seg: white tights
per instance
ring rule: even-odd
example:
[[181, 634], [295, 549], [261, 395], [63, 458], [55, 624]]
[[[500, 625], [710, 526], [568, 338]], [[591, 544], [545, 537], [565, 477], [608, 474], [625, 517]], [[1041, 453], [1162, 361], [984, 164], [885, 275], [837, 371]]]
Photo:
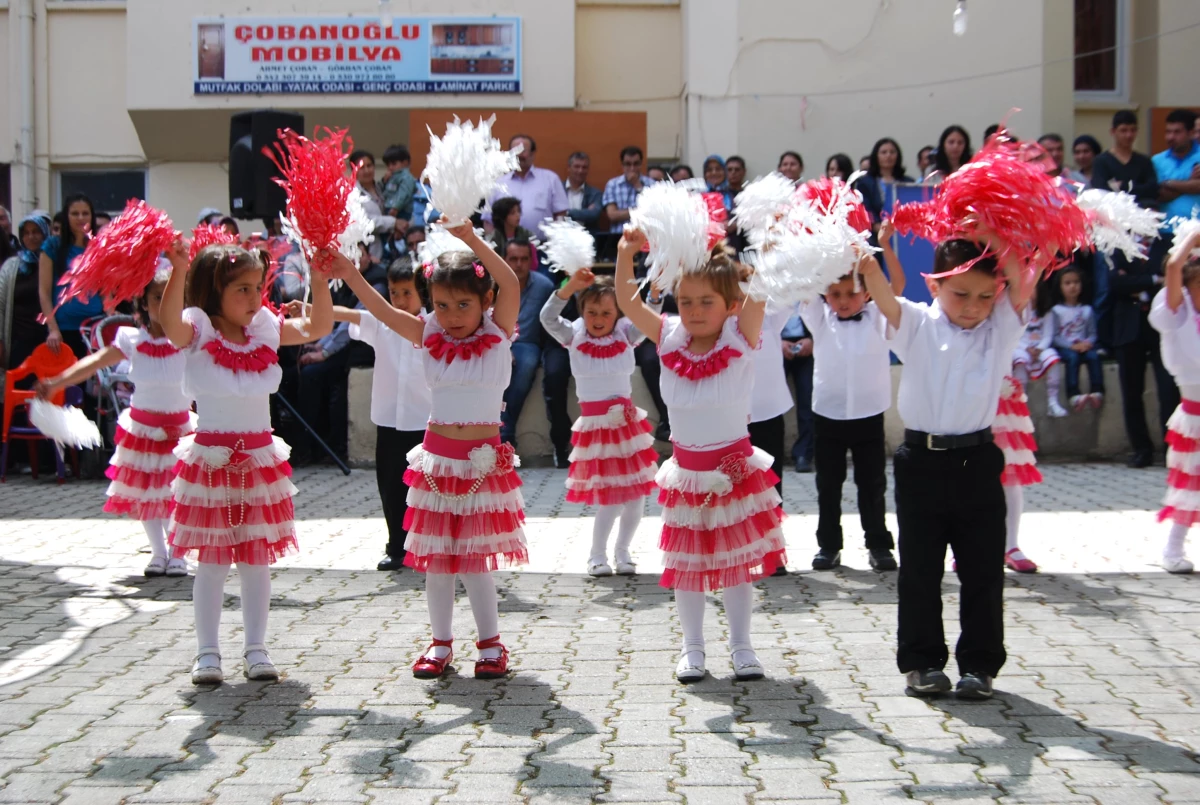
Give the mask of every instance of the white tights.
[[[753, 588], [750, 583], [723, 589], [723, 600], [729, 633], [729, 646], [735, 662], [746, 662], [750, 658], [737, 656], [739, 652], [746, 651], [753, 654], [750, 638], [753, 597]], [[684, 649], [689, 655], [688, 660], [694, 665], [703, 666], [705, 643], [703, 633], [703, 625], [705, 614], [705, 592], [677, 590], [675, 595], [678, 614], [683, 634]]]
[[165, 536], [166, 532], [167, 521], [162, 519], [155, 519], [143, 521], [143, 526], [146, 532], [152, 555], [154, 557], [166, 558], [168, 553]]
[[641, 497], [620, 505], [599, 506], [594, 517], [593, 539], [589, 564], [601, 564], [607, 562], [607, 543], [614, 524], [619, 516], [620, 524], [614, 554], [615, 562], [631, 562], [629, 547], [643, 515], [645, 498]]
[[[224, 595], [224, 584], [231, 565], [201, 562], [196, 567], [193, 589], [193, 603], [197, 638], [198, 652], [219, 651], [219, 631]], [[269, 565], [238, 564], [238, 573], [240, 578], [244, 639], [244, 651], [260, 650], [264, 646], [268, 622], [271, 585]]]
[[1189, 527], [1178, 523], [1173, 523], [1168, 536], [1167, 544], [1164, 549], [1164, 557], [1169, 558], [1179, 558], [1184, 556], [1185, 550], [1185, 541], [1188, 533]]
[[[1047, 401], [1058, 401], [1063, 369], [1060, 364], [1055, 364], [1049, 368], [1043, 376], [1046, 385]], [[1013, 374], [1027, 389], [1031, 380], [1024, 365], [1013, 365]]]
[[[476, 623], [478, 637], [480, 641], [499, 635], [498, 610], [498, 599], [493, 575], [489, 573], [458, 574], [457, 578], [461, 580], [466, 591]], [[428, 572], [426, 576], [426, 596], [433, 638], [440, 640], [453, 640], [452, 626], [455, 595], [455, 574]], [[449, 655], [451, 648], [442, 646], [433, 646], [427, 654], [440, 660]], [[498, 658], [502, 654], [499, 647], [480, 650], [480, 658]]]
[[[1006, 503], [1006, 538], [1005, 553], [1018, 548], [1018, 540], [1020, 521], [1023, 511], [1023, 487], [1019, 485], [1003, 486]], [[1023, 558], [1022, 555], [1015, 558]]]

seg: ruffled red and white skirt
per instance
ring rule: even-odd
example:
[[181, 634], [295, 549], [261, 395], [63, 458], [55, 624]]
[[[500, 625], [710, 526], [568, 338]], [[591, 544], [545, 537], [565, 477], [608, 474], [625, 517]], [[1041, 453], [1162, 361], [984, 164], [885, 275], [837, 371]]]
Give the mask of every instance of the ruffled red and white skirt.
[[780, 497], [775, 488], [779, 479], [771, 468], [774, 459], [764, 451], [752, 446], [748, 438], [716, 450], [696, 451], [675, 446], [673, 456], [658, 470], [657, 477], [663, 524], [660, 547], [664, 553], [661, 586], [691, 591], [706, 591], [732, 587], [768, 576], [787, 561], [781, 524], [783, 516]]
[[1022, 486], [1042, 483], [1043, 476], [1036, 466], [1035, 452], [1037, 448], [1026, 395], [1020, 381], [1012, 377], [1004, 377], [996, 417], [992, 427], [995, 444], [1001, 448], [1005, 458], [1005, 466], [1001, 478], [1002, 484], [1006, 486]]
[[408, 466], [403, 479], [409, 487], [404, 525], [407, 532], [405, 564], [421, 572], [444, 573], [481, 573], [529, 562], [523, 526], [525, 520], [521, 481], [514, 468], [520, 464], [510, 444], [501, 444], [498, 436], [480, 440], [452, 439], [427, 431], [422, 443], [407, 453]]
[[186, 411], [165, 413], [128, 408], [120, 413], [115, 435], [116, 447], [106, 474], [110, 481], [103, 511], [141, 521], [169, 518], [173, 507], [171, 487], [176, 462], [173, 452], [181, 438], [195, 431], [196, 414]]
[[222, 433], [201, 431], [183, 438], [174, 452], [178, 460], [172, 488], [175, 504], [169, 527], [169, 540], [174, 558], [193, 554], [201, 563], [262, 565], [275, 563], [281, 556], [298, 551], [292, 497], [297, 490], [291, 481], [290, 446], [270, 433]]
[[1190, 527], [1200, 522], [1200, 402], [1183, 399], [1168, 421], [1167, 450], [1168, 487], [1163, 506], [1158, 515], [1158, 521], [1170, 520], [1177, 524]]
[[629, 398], [616, 398], [602, 401], [581, 402], [581, 416], [574, 424], [571, 440], [573, 448], [569, 458], [571, 463], [566, 484], [566, 501], [597, 506], [618, 505], [647, 496], [653, 491], [658, 457], [646, 411], [634, 406]]

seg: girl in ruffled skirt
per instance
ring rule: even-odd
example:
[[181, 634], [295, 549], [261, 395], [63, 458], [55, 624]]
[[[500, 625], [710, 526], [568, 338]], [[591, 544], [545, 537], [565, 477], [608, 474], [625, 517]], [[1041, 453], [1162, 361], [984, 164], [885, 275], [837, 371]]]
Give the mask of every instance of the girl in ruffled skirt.
[[729, 645], [735, 676], [739, 679], [760, 679], [765, 673], [749, 640], [754, 580], [770, 575], [787, 560], [781, 527], [782, 511], [771, 455], [750, 445], [748, 430], [753, 369], [750, 352], [758, 347], [765, 303], [742, 298], [740, 288], [744, 270], [719, 243], [702, 267], [685, 267], [673, 289], [681, 314], [660, 317], [637, 297], [633, 282], [633, 258], [645, 241], [645, 234], [628, 227], [619, 245], [616, 281], [620, 308], [640, 331], [657, 344], [663, 367], [661, 391], [671, 412], [673, 455], [658, 471], [659, 500], [663, 507], [663, 529], [660, 541], [665, 569], [660, 584], [674, 589], [684, 644], [675, 674], [680, 682], [698, 681], [706, 675], [703, 629], [706, 591], [722, 590], [729, 631]]
[[[610, 278], [597, 278], [586, 268], [578, 270], [558, 292], [551, 295], [541, 312], [541, 322], [546, 331], [568, 349], [582, 414], [573, 426], [571, 462], [566, 485], [568, 501], [594, 506], [593, 542], [586, 569], [590, 576], [610, 576], [614, 567], [608, 563], [607, 542], [617, 518], [620, 524], [613, 557], [617, 575], [630, 575], [637, 572], [629, 550], [644, 511], [645, 499], [653, 489], [658, 457], [646, 411], [632, 405], [630, 379], [634, 369], [634, 349], [645, 337], [627, 318], [619, 318], [615, 288]], [[582, 317], [572, 323], [560, 316], [566, 303], [576, 293]]]
[[520, 307], [520, 282], [511, 267], [467, 225], [434, 230], [422, 251], [423, 268], [435, 315], [423, 318], [392, 307], [355, 271], [346, 271], [347, 282], [374, 317], [423, 350], [423, 369], [432, 395], [431, 418], [422, 444], [408, 453], [405, 564], [426, 574], [426, 595], [433, 641], [412, 668], [415, 678], [437, 678], [448, 672], [453, 660], [453, 615], [456, 577], [465, 587], [478, 630], [475, 678], [497, 678], [508, 674], [509, 653], [500, 640], [497, 592], [492, 572], [502, 566], [525, 564], [529, 560], [523, 532], [524, 510], [513, 447], [499, 441], [499, 420], [504, 392], [511, 379], [511, 343]]
[[[327, 283], [314, 281], [311, 319], [285, 320], [262, 305], [263, 287], [270, 256], [229, 245], [213, 245], [202, 249], [188, 267], [187, 246], [178, 240], [169, 253], [173, 268], [161, 305], [162, 326], [171, 343], [186, 354], [184, 393], [198, 404], [197, 432], [182, 439], [174, 452], [178, 460], [173, 488], [175, 506], [169, 525], [169, 542], [175, 558], [193, 554], [199, 561], [192, 590], [198, 649], [191, 676], [194, 684], [217, 684], [223, 680], [218, 637], [225, 583], [231, 564], [238, 564], [244, 629], [243, 672], [248, 679], [279, 679], [265, 646], [270, 596], [270, 564], [297, 548], [293, 517], [290, 448], [271, 433], [269, 396], [278, 389], [282, 374], [277, 355], [278, 347], [309, 343], [332, 330], [332, 303]], [[329, 255], [321, 253], [314, 262], [319, 266], [330, 264]]]
[[1001, 478], [1006, 500], [1006, 533], [1005, 566], [1017, 572], [1026, 573], [1037, 573], [1037, 565], [1025, 556], [1018, 545], [1020, 520], [1023, 512], [1023, 486], [1042, 483], [1042, 475], [1036, 465], [1035, 452], [1037, 448], [1026, 395], [1020, 381], [1010, 376], [1003, 380], [996, 418], [992, 427], [995, 443], [1002, 449], [1005, 459], [1005, 467]]
[[120, 327], [112, 344], [84, 358], [60, 376], [40, 383], [38, 393], [47, 398], [62, 388], [79, 383], [103, 369], [128, 361], [130, 365], [128, 375], [135, 388], [128, 408], [120, 413], [115, 439], [116, 447], [106, 474], [110, 481], [104, 511], [140, 521], [146, 532], [152, 556], [144, 571], [144, 576], [185, 576], [189, 569], [185, 558], [168, 556], [165, 534], [173, 503], [171, 487], [175, 462], [173, 452], [180, 439], [195, 430], [195, 415], [190, 411], [191, 401], [183, 391], [185, 356], [165, 336], [159, 320], [160, 305], [170, 272], [160, 270], [135, 303], [141, 327]]

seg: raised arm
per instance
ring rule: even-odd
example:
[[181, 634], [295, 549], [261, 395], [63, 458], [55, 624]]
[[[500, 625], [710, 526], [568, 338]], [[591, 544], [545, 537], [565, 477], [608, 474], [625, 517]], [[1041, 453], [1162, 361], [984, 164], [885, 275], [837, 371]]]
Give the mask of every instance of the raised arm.
[[640, 297], [633, 266], [634, 257], [646, 241], [645, 235], [635, 228], [627, 226], [619, 243], [614, 286], [619, 308], [648, 339], [657, 344], [660, 340], [662, 323], [661, 316], [647, 305]]
[[514, 334], [519, 316], [521, 287], [520, 282], [513, 270], [497, 252], [476, 234], [471, 224], [467, 223], [460, 226], [446, 227], [449, 232], [470, 247], [479, 262], [490, 275], [497, 285], [497, 295], [493, 310], [493, 321], [510, 337]]
[[1188, 261], [1193, 251], [1200, 247], [1200, 229], [1197, 229], [1179, 245], [1172, 249], [1168, 257], [1164, 284], [1166, 288], [1166, 303], [1173, 313], [1178, 311], [1184, 300], [1183, 293], [1183, 267]]
[[893, 294], [898, 297], [902, 295], [906, 285], [906, 276], [901, 263], [893, 247], [893, 242], [895, 235], [895, 227], [889, 219], [881, 224], [878, 236], [879, 243], [883, 250], [884, 261]]
[[[338, 323], [344, 322], [357, 325], [361, 320], [361, 310], [333, 305], [333, 322]], [[295, 300], [284, 304], [284, 309], [290, 318], [299, 318], [311, 315], [312, 306], [300, 300]]]
[[560, 315], [572, 296], [594, 283], [594, 276], [590, 269], [584, 268], [577, 271], [564, 285], [548, 298], [539, 315], [540, 322], [547, 333], [563, 346], [569, 346], [574, 337], [574, 329], [572, 324]]
[[857, 270], [862, 278], [868, 292], [878, 308], [892, 328], [896, 329], [900, 327], [902, 308], [878, 261], [871, 254], [865, 254], [860, 257]]
[[159, 320], [165, 334], [174, 346], [180, 349], [188, 348], [195, 337], [195, 331], [191, 325], [183, 319], [184, 301], [187, 276], [189, 270], [188, 247], [180, 236], [167, 251], [167, 255], [172, 265], [172, 270], [160, 305]]
[[38, 382], [36, 388], [38, 396], [44, 399], [48, 398], [64, 387], [78, 384], [94, 375], [102, 369], [117, 365], [124, 359], [124, 355], [116, 346], [110, 345], [81, 359], [60, 375]]
[[294, 346], [318, 340], [330, 334], [333, 328], [332, 300], [328, 282], [317, 267], [318, 264], [327, 264], [332, 260], [329, 252], [317, 254], [310, 270], [312, 296], [313, 301], [307, 323], [302, 319], [292, 319], [284, 321], [280, 333], [280, 346]]
[[369, 312], [381, 323], [415, 345], [422, 345], [424, 330], [424, 323], [421, 319], [406, 312], [395, 308], [375, 290], [349, 260], [340, 254], [334, 254], [333, 259], [333, 275], [343, 280], [351, 289]]

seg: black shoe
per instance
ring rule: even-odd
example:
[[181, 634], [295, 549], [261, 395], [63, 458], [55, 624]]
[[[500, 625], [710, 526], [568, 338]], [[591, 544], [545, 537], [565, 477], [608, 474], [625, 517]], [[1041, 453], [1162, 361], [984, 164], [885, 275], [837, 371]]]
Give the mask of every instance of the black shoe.
[[871, 568], [878, 571], [893, 571], [897, 570], [898, 566], [897, 562], [893, 555], [892, 551], [888, 549], [879, 549], [869, 551], [869, 563]]
[[784, 564], [780, 564], [771, 575], [774, 577], [788, 576], [789, 572]]
[[555, 451], [554, 464], [556, 469], [569, 469], [570, 465], [569, 455], [571, 451], [569, 449], [565, 450], [560, 450], [556, 449]]
[[832, 553], [821, 550], [814, 557], [812, 561], [812, 568], [815, 570], [832, 570], [840, 565], [840, 551]]
[[978, 673], [964, 673], [955, 687], [955, 694], [958, 699], [971, 700], [983, 700], [990, 699], [993, 695], [992, 677]]
[[802, 457], [795, 460], [795, 469], [797, 473], [807, 474], [813, 472], [813, 463], [811, 459]]
[[911, 671], [906, 674], [907, 692], [911, 695], [931, 697], [937, 696], [951, 691], [951, 683], [949, 678], [941, 669], [932, 668], [921, 671], [917, 670]]
[[395, 556], [387, 555], [377, 565], [377, 570], [382, 571], [398, 571], [403, 569], [404, 565], [404, 556]]
[[1153, 464], [1153, 452], [1138, 452], [1133, 454], [1127, 463], [1128, 467], [1137, 469], [1149, 467]]
[[655, 429], [654, 436], [656, 440], [666, 442], [671, 440], [671, 431], [669, 421], [663, 419]]

